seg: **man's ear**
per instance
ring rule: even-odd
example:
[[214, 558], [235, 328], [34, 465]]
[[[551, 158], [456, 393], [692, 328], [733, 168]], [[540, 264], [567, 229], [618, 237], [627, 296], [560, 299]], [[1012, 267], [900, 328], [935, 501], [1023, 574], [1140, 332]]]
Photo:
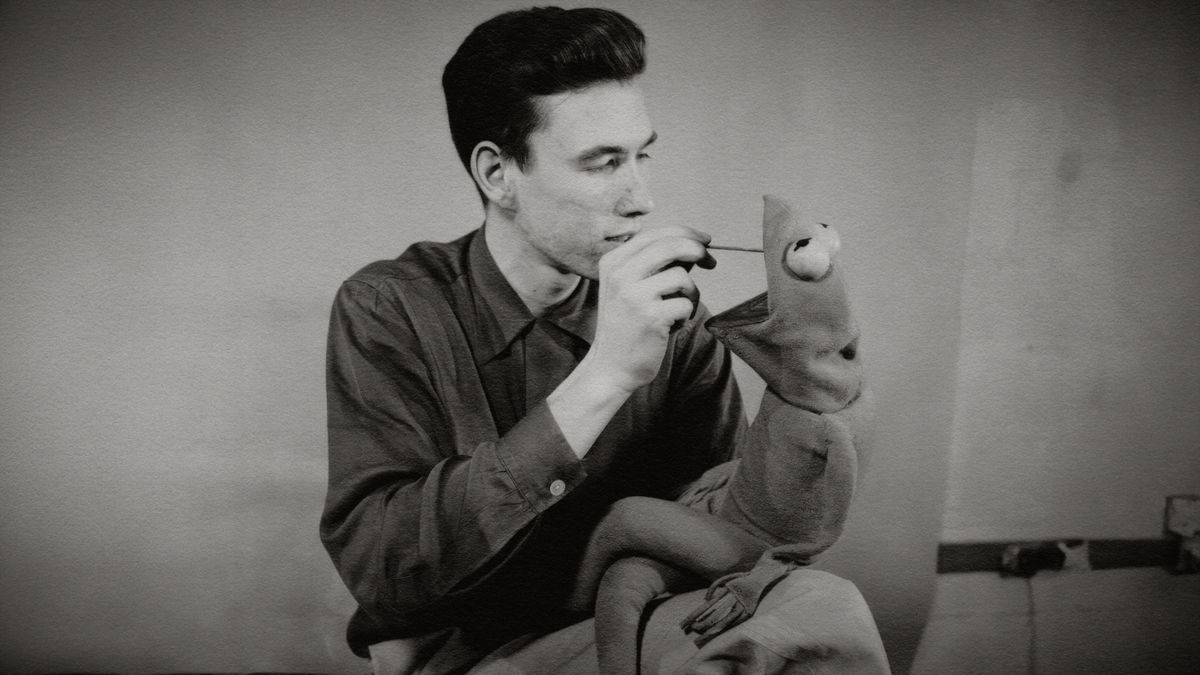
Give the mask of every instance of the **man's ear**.
[[471, 166], [472, 176], [480, 190], [489, 201], [503, 208], [512, 208], [515, 199], [512, 172], [517, 171], [516, 164], [504, 156], [496, 145], [489, 141], [482, 141], [475, 146], [471, 158]]

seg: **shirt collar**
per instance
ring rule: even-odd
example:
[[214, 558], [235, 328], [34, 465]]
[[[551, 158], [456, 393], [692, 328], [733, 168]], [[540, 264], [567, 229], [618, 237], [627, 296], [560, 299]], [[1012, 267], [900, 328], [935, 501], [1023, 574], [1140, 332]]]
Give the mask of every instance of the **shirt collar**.
[[[503, 351], [536, 320], [500, 270], [486, 244], [484, 228], [480, 228], [468, 245], [469, 281], [475, 299], [476, 340], [475, 359], [477, 364], [486, 363]], [[569, 332], [590, 346], [595, 331], [595, 312], [598, 284], [584, 277], [569, 298], [545, 314], [544, 319]]]
[[545, 314], [545, 319], [571, 334], [589, 346], [594, 338], [595, 330], [598, 283], [583, 277], [579, 284], [569, 297]]

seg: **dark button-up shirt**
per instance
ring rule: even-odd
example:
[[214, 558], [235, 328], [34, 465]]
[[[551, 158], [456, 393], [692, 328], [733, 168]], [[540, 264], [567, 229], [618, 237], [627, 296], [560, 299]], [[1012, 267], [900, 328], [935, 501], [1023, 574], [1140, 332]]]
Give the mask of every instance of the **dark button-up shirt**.
[[359, 607], [348, 628], [350, 646], [360, 655], [374, 642], [457, 626], [482, 644], [493, 644], [531, 630], [549, 630], [575, 618], [563, 614], [563, 596], [570, 587], [590, 530], [613, 500], [635, 494], [672, 498], [707, 468], [728, 459], [745, 421], [727, 350], [702, 327], [706, 309], [674, 331], [656, 379], [630, 397], [582, 460], [571, 450], [543, 398], [575, 363], [557, 364], [540, 351], [557, 344], [571, 360], [583, 356], [594, 334], [597, 284], [584, 279], [570, 299], [539, 320], [532, 316], [493, 261], [480, 229], [451, 243], [417, 243], [397, 259], [370, 264], [343, 283], [332, 308], [327, 355], [329, 482], [321, 538]]

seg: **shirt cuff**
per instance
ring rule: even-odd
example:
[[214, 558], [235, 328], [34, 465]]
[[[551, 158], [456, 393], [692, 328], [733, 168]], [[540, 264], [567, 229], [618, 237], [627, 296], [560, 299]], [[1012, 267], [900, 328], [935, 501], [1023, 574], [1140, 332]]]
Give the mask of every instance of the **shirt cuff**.
[[540, 513], [559, 501], [587, 477], [587, 473], [583, 463], [570, 447], [545, 401], [542, 401], [533, 408], [497, 442], [496, 451], [499, 458], [509, 472], [521, 496], [535, 512]]

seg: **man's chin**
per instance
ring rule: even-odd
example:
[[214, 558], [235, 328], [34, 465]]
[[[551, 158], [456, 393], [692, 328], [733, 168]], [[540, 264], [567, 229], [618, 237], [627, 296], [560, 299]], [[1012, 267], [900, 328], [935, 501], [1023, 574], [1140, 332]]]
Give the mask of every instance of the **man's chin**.
[[599, 266], [601, 257], [610, 251], [616, 246], [603, 246], [594, 251], [593, 255], [582, 255], [573, 257], [565, 262], [564, 270], [575, 275], [595, 281], [599, 279]]
[[599, 280], [599, 271], [597, 263], [592, 263], [588, 265], [576, 265], [573, 269], [569, 270], [572, 273], [583, 278], [595, 281]]
[[594, 281], [599, 279], [599, 269], [598, 260], [582, 260], [580, 261], [561, 262], [553, 266], [555, 270], [562, 274], [570, 274], [589, 279]]

